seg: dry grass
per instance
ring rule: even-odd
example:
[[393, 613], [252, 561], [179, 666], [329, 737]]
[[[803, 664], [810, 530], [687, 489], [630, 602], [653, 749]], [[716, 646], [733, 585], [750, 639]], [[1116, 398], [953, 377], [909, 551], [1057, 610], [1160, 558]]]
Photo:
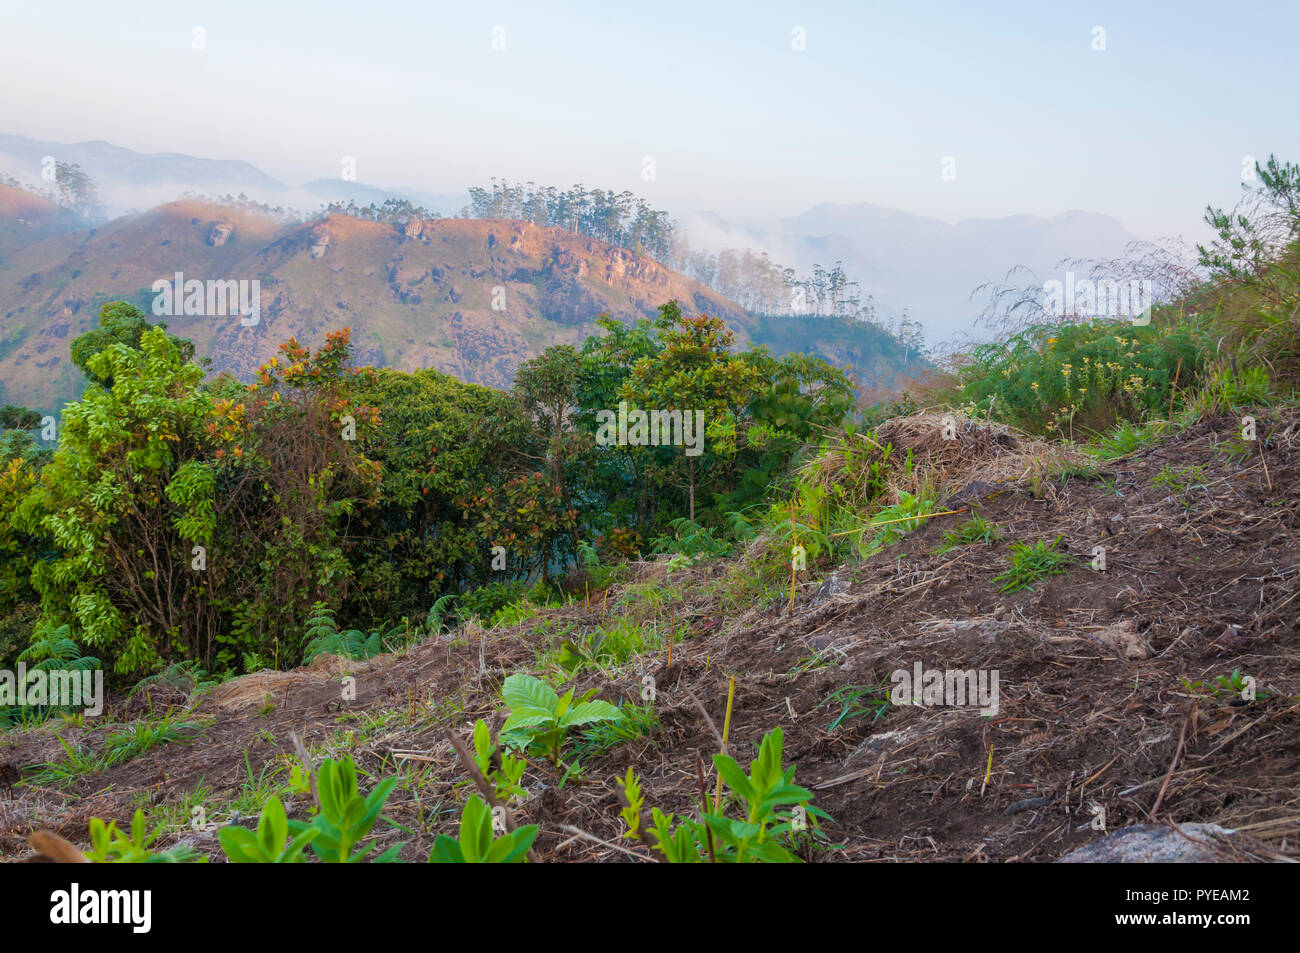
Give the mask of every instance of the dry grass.
[[[1083, 454], [1031, 437], [1002, 424], [980, 422], [955, 414], [927, 412], [885, 421], [874, 433], [840, 434], [821, 455], [805, 464], [799, 475], [808, 483], [823, 487], [838, 485], [847, 487], [850, 502], [865, 507], [899, 502], [901, 491], [937, 500], [948, 499], [976, 481], [993, 484], [1035, 480], [1068, 464], [1084, 461]], [[873, 475], [872, 466], [886, 456], [886, 448], [891, 448], [881, 474]]]

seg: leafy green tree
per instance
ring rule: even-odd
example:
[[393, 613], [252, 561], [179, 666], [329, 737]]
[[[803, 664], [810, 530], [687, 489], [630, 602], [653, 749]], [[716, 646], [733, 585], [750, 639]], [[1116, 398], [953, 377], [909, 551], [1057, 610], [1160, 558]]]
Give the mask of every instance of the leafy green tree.
[[548, 348], [539, 358], [523, 363], [517, 372], [514, 389], [525, 409], [541, 427], [547, 441], [546, 459], [552, 484], [556, 489], [564, 506], [569, 507], [569, 497], [565, 480], [565, 464], [581, 443], [570, 422], [576, 406], [583, 368], [578, 352], [571, 345], [559, 345]]
[[0, 429], [6, 430], [10, 429], [24, 431], [31, 430], [39, 426], [41, 418], [39, 412], [15, 405], [4, 405], [0, 410]]
[[466, 506], [519, 469], [516, 450], [539, 451], [533, 427], [514, 400], [494, 389], [464, 383], [431, 368], [408, 373], [385, 369], [358, 384], [357, 399], [378, 408], [380, 420], [364, 437], [363, 452], [382, 469], [382, 493], [356, 508], [351, 524], [355, 545], [349, 556], [356, 578], [365, 582], [357, 587], [345, 614], [354, 622], [360, 617], [422, 615], [441, 592], [456, 592], [486, 582], [492, 576], [490, 547], [494, 542], [478, 524], [481, 515]]
[[[114, 344], [123, 344], [130, 348], [138, 348], [144, 334], [155, 327], [166, 330], [166, 324], [152, 324], [143, 311], [126, 301], [115, 301], [104, 304], [100, 309], [97, 325], [75, 338], [71, 344], [71, 360], [90, 380], [107, 388], [112, 388], [112, 379], [102, 375], [110, 373], [104, 365], [100, 371], [93, 371], [90, 366], [91, 359]], [[170, 336], [170, 340], [177, 348], [183, 363], [192, 360], [195, 347], [188, 340]]]
[[597, 412], [616, 408], [623, 388], [638, 360], [655, 357], [662, 349], [659, 333], [674, 323], [680, 312], [674, 300], [661, 307], [655, 318], [626, 325], [604, 314], [595, 320], [603, 333], [586, 338], [580, 353], [582, 364], [574, 419], [576, 428], [590, 435], [576, 459], [574, 471], [582, 486], [576, 493], [583, 502], [588, 524], [602, 530], [618, 524], [646, 524], [652, 518], [656, 502], [646, 467], [653, 459], [643, 448], [611, 447], [596, 448]]
[[[622, 389], [621, 397], [647, 407], [687, 412], [703, 411], [706, 424], [716, 426], [734, 418], [743, 411], [757, 388], [758, 372], [754, 365], [730, 351], [734, 336], [721, 319], [704, 314], [691, 318], [683, 317], [674, 301], [668, 314], [673, 318], [673, 325], [661, 331], [663, 350], [655, 356], [639, 359]], [[696, 505], [697, 457], [682, 454], [688, 487], [688, 517], [694, 522]], [[706, 450], [702, 457], [706, 467], [713, 454]], [[683, 464], [675, 460], [673, 466], [681, 468]]]
[[158, 327], [143, 331], [137, 348], [114, 342], [86, 359], [93, 381], [112, 381], [107, 387], [93, 382], [81, 400], [65, 407], [59, 446], [40, 481], [23, 498], [11, 523], [22, 532], [50, 537], [57, 554], [34, 565], [30, 576], [49, 622], [72, 624], [79, 640], [113, 658], [118, 672], [135, 672], [176, 651], [197, 657], [204, 633], [210, 636], [217, 621], [212, 603], [191, 566], [191, 547], [210, 543], [214, 528], [214, 477], [206, 459], [211, 443], [204, 430], [212, 412], [212, 399], [199, 387], [204, 371], [188, 361], [175, 340]]
[[854, 385], [843, 372], [820, 358], [794, 353], [777, 360], [764, 348], [757, 348], [743, 354], [756, 370], [759, 384], [738, 430], [716, 427], [714, 443], [720, 455], [732, 455], [740, 472], [731, 479], [735, 486], [725, 497], [725, 505], [734, 510], [759, 500], [777, 479], [787, 476], [792, 462], [803, 448], [820, 442], [822, 434], [839, 425], [856, 408]]

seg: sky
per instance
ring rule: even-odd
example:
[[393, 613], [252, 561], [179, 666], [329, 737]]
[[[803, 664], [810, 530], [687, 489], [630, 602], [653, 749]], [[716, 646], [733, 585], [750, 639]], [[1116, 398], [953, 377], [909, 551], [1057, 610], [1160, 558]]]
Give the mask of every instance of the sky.
[[948, 220], [1084, 210], [1114, 215], [1136, 236], [1198, 238], [1204, 206], [1235, 201], [1246, 156], [1300, 160], [1294, 40], [1300, 33], [1300, 3], [1145, 2], [925, 3], [710, 2], [440, 3], [429, 0], [349, 2], [130, 0], [124, 3], [5, 0], [0, 17], [0, 131], [61, 142], [101, 139], [135, 150], [245, 160], [291, 185], [340, 174], [344, 156], [354, 157], [359, 182], [451, 194], [495, 176], [546, 184], [628, 189], [679, 215], [705, 209], [742, 223], [799, 214], [819, 202], [870, 203]]

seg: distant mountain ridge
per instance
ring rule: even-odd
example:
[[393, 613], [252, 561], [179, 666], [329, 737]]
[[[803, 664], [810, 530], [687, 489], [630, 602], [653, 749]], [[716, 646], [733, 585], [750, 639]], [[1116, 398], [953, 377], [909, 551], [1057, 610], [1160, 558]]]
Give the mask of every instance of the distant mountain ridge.
[[59, 143], [0, 133], [0, 171], [32, 184], [42, 184], [42, 165], [46, 157], [80, 166], [97, 183], [110, 216], [147, 208], [173, 200], [188, 192], [211, 196], [242, 194], [267, 204], [291, 207], [308, 214], [327, 202], [353, 200], [360, 204], [381, 203], [388, 198], [405, 199], [441, 214], [455, 214], [465, 202], [466, 196], [443, 195], [416, 190], [384, 188], [343, 178], [315, 180], [296, 186], [281, 181], [245, 161], [200, 158], [180, 153], [141, 153], [102, 141]]
[[[20, 189], [0, 187], [0, 401], [47, 409], [79, 393], [85, 382], [69, 358], [69, 342], [94, 323], [101, 303], [125, 298], [151, 314], [158, 279], [260, 281], [260, 321], [247, 327], [238, 315], [162, 317], [172, 331], [195, 342], [197, 355], [211, 357], [214, 369], [247, 378], [291, 336], [308, 345], [319, 345], [330, 331], [350, 326], [359, 362], [403, 369], [434, 367], [471, 382], [506, 388], [520, 364], [555, 343], [577, 344], [598, 330], [594, 319], [604, 312], [625, 321], [651, 315], [668, 299], [677, 299], [686, 312], [706, 312], [726, 319], [742, 341], [761, 341], [768, 323], [752, 319], [736, 303], [644, 256], [556, 228], [517, 222], [464, 219], [420, 219], [399, 226], [336, 215], [321, 220], [289, 223], [257, 212], [194, 200], [176, 201], [93, 228], [71, 230], [34, 212], [54, 213]], [[897, 369], [887, 336], [865, 324], [849, 328], [822, 346], [816, 323], [790, 318], [795, 324], [768, 335], [777, 353], [796, 350], [849, 361], [865, 383], [888, 381]]]
[[[765, 250], [773, 261], [806, 274], [817, 263], [829, 268], [838, 260], [873, 300], [882, 318], [898, 320], [904, 309], [923, 325], [930, 342], [970, 331], [986, 300], [971, 297], [978, 285], [1001, 281], [1014, 266], [1026, 266], [1045, 280], [1057, 276], [1057, 262], [1068, 257], [1106, 260], [1120, 256], [1135, 237], [1111, 216], [1077, 210], [1050, 217], [1023, 215], [949, 222], [868, 203], [824, 203], [794, 216], [768, 222], [734, 223], [710, 212], [695, 212], [682, 218], [692, 247], [715, 252], [725, 248]], [[300, 185], [286, 184], [244, 161], [203, 159], [177, 153], [143, 154], [100, 141], [62, 144], [0, 133], [0, 171], [37, 184], [44, 156], [77, 163], [99, 184], [103, 200], [111, 213], [152, 208], [189, 193], [212, 196], [243, 194], [259, 202], [310, 213], [328, 203], [354, 201], [361, 207], [395, 197], [442, 215], [456, 215], [469, 195], [444, 195], [407, 188], [388, 188], [341, 178], [322, 178]]]

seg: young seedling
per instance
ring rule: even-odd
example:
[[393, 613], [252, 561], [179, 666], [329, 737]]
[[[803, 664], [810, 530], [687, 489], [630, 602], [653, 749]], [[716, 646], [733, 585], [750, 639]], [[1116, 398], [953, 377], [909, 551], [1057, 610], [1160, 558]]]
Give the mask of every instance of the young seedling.
[[[317, 771], [318, 812], [310, 824], [295, 820], [288, 820], [289, 829], [295, 837], [310, 829], [317, 831], [308, 844], [323, 863], [356, 863], [365, 859], [375, 846], [371, 843], [353, 851], [369, 833], [379, 818], [387, 799], [398, 782], [398, 777], [387, 777], [380, 781], [366, 798], [359, 796], [355, 764], [349, 755], [338, 761], [326, 759]], [[376, 863], [391, 862], [400, 850], [400, 842], [375, 859]]]
[[317, 827], [302, 828], [288, 844], [289, 825], [283, 805], [278, 796], [273, 796], [263, 808], [256, 833], [235, 825], [224, 826], [218, 833], [218, 840], [230, 863], [304, 863], [303, 850], [321, 833]]
[[598, 690], [592, 689], [575, 702], [573, 688], [561, 698], [551, 686], [528, 674], [517, 673], [505, 679], [501, 693], [511, 712], [501, 730], [503, 743], [515, 748], [537, 744], [558, 769], [560, 762], [560, 753], [570, 729], [578, 726], [617, 719], [620, 714], [615, 706], [602, 700], [591, 700]]
[[1062, 537], [1058, 536], [1053, 542], [1041, 541], [1031, 546], [1020, 542], [1011, 544], [1010, 571], [995, 577], [994, 581], [1002, 583], [1000, 592], [1006, 593], [1033, 589], [1033, 584], [1051, 575], [1064, 574], [1073, 561], [1073, 557], [1056, 549]]
[[463, 811], [458, 839], [439, 834], [429, 857], [429, 863], [524, 863], [539, 829], [536, 825], [523, 826], [499, 837], [494, 837], [491, 808], [476, 794], [468, 798]]

